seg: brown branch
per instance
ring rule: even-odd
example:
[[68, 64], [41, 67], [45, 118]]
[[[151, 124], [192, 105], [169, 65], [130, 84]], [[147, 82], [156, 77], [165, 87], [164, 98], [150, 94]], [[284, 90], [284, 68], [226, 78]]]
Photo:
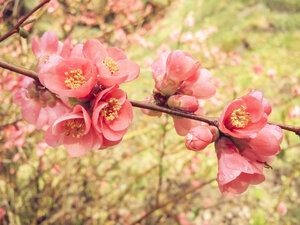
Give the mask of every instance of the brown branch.
[[[200, 116], [185, 112], [164, 107], [149, 103], [140, 102], [131, 100], [130, 103], [131, 101], [132, 106], [151, 110], [166, 113], [172, 115], [204, 122], [210, 125], [214, 126], [218, 126], [217, 118], [213, 117]], [[0, 67], [4, 68], [9, 70], [29, 77], [33, 79], [37, 82], [40, 83], [38, 77], [38, 73], [29, 69], [6, 62], [2, 60], [0, 60]], [[293, 126], [282, 124], [271, 122], [267, 122], [270, 124], [276, 125], [285, 130], [295, 132], [299, 137], [300, 135], [300, 127], [298, 126]]]
[[200, 189], [206, 185], [211, 183], [216, 180], [215, 178], [210, 180], [209, 180], [201, 184], [200, 186], [191, 188], [186, 191], [183, 192], [177, 195], [168, 201], [165, 202], [159, 205], [147, 212], [141, 217], [132, 223], [130, 224], [133, 225], [134, 225], [141, 222], [143, 220], [149, 216], [157, 210], [161, 209], [165, 207], [171, 203], [174, 203], [185, 197], [187, 195], [196, 191]]
[[21, 66], [18, 66], [4, 61], [0, 59], [0, 67], [1, 67], [8, 70], [24, 75], [33, 79], [37, 82], [40, 83], [38, 77], [38, 73], [37, 73], [34, 71]]
[[50, 0], [46, 0], [42, 2], [32, 10], [17, 23], [9, 32], [0, 37], [0, 42], [1, 42], [9, 37], [15, 33], [19, 32], [20, 26], [35, 12], [49, 2], [50, 2]]

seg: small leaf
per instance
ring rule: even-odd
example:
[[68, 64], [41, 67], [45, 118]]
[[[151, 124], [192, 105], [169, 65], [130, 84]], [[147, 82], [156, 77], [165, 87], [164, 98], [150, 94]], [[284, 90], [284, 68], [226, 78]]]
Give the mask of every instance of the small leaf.
[[19, 29], [19, 34], [21, 37], [26, 39], [27, 38], [29, 34], [28, 31], [21, 27]]

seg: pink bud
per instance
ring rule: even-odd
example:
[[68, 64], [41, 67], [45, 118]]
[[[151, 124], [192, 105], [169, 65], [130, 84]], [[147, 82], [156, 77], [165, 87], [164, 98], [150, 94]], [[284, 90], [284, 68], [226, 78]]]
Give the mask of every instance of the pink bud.
[[205, 149], [207, 145], [213, 142], [214, 140], [214, 136], [208, 126], [198, 126], [193, 128], [189, 131], [189, 132], [186, 137], [186, 145], [187, 149], [195, 151], [199, 151]]
[[280, 203], [277, 208], [278, 212], [279, 212], [280, 216], [282, 216], [286, 215], [287, 211], [288, 211], [286, 206], [284, 202], [280, 202]]
[[174, 95], [169, 98], [167, 103], [170, 108], [173, 108], [189, 112], [195, 112], [198, 108], [199, 104], [197, 98], [193, 97], [195, 96], [181, 95]]

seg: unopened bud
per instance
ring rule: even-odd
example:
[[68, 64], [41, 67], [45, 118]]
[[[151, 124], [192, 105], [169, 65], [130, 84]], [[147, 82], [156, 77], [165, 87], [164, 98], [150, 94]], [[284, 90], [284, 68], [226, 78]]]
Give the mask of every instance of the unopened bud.
[[195, 96], [181, 95], [174, 95], [170, 97], [169, 98], [167, 103], [170, 108], [173, 108], [178, 109], [184, 111], [193, 113], [194, 112], [198, 109], [199, 105], [197, 98], [193, 97]]
[[206, 148], [206, 146], [213, 142], [214, 140], [214, 136], [208, 126], [199, 126], [192, 128], [189, 132], [186, 137], [186, 145], [187, 149], [194, 151], [200, 151]]
[[21, 27], [19, 29], [19, 34], [21, 37], [26, 39], [27, 38], [29, 34], [27, 30]]

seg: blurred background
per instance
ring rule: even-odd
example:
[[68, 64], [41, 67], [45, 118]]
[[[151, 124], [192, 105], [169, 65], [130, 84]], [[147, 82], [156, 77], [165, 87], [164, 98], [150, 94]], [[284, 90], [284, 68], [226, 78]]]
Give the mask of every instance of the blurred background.
[[[276, 158], [271, 169], [265, 169], [266, 181], [260, 185], [249, 187], [247, 192], [235, 198], [222, 197], [215, 181], [201, 188], [202, 183], [217, 177], [217, 161], [213, 144], [201, 152], [188, 151], [185, 147], [184, 138], [176, 135], [171, 117], [164, 115], [160, 118], [145, 116], [138, 108], [134, 108], [134, 120], [122, 142], [115, 147], [100, 151], [90, 151], [85, 157], [70, 159], [63, 147], [49, 149], [43, 140], [43, 133], [22, 120], [20, 107], [13, 104], [12, 95], [20, 86], [22, 77], [0, 68], [0, 128], [0, 224], [106, 224], [110, 225], [149, 224], [211, 225], [238, 224], [266, 225], [271, 224], [300, 224], [300, 138], [290, 132], [285, 132], [281, 153]], [[180, 49], [188, 51], [201, 62], [203, 68], [208, 68], [212, 73], [218, 94], [206, 101], [201, 101], [209, 116], [218, 116], [228, 102], [247, 93], [252, 89], [260, 90], [271, 103], [273, 111], [269, 117], [270, 121], [300, 126], [300, 0], [103, 0], [51, 0], [51, 2], [32, 16], [33, 21], [24, 27], [30, 32], [27, 40], [16, 34], [0, 44], [0, 59], [34, 70], [36, 61], [31, 50], [31, 39], [49, 30], [55, 31], [62, 41], [71, 35], [73, 45], [96, 37], [108, 46], [118, 46], [125, 50], [128, 57], [139, 64], [141, 71], [139, 79], [121, 86], [128, 94], [129, 99], [141, 101], [151, 94], [154, 86], [150, 66], [160, 53], [166, 50]], [[19, 19], [39, 4], [39, 0], [0, 0], [0, 36], [8, 32]], [[144, 216], [143, 221], [135, 222]]]

